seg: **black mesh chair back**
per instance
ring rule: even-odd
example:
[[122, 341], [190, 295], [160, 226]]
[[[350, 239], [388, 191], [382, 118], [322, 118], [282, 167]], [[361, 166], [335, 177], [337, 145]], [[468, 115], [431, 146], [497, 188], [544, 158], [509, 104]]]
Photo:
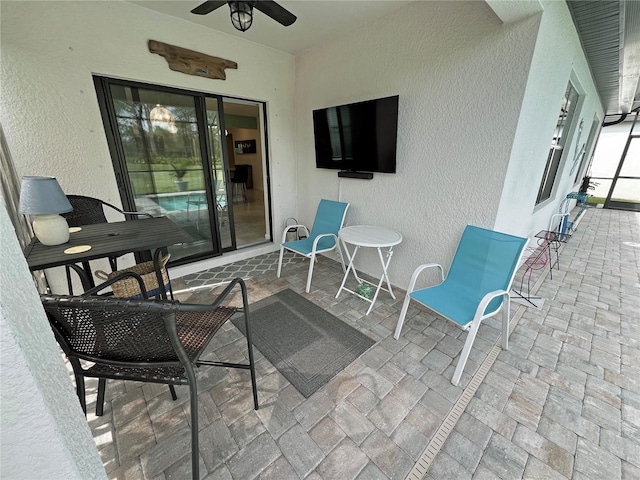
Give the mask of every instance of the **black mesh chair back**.
[[142, 212], [131, 212], [125, 211], [107, 202], [96, 198], [78, 195], [66, 195], [73, 208], [71, 212], [61, 214], [67, 221], [70, 227], [75, 227], [93, 224], [107, 223], [108, 221], [105, 215], [104, 207], [110, 208], [122, 214], [147, 217], [152, 219], [152, 215]]
[[[107, 223], [107, 219], [104, 212], [103, 205], [105, 203], [98, 199], [90, 197], [75, 195], [66, 195], [73, 208], [71, 212], [61, 214], [67, 221], [70, 227], [76, 227], [84, 225]], [[108, 205], [116, 210], [120, 210], [109, 204]]]
[[248, 179], [249, 169], [248, 165], [236, 165], [234, 173], [232, 180], [233, 183], [247, 183]]
[[[78, 227], [95, 224], [108, 223], [105, 213], [104, 207], [110, 208], [122, 214], [143, 217], [152, 218], [153, 216], [147, 213], [141, 212], [127, 212], [109, 203], [99, 199], [91, 197], [79, 195], [66, 195], [73, 208], [73, 211], [61, 214], [67, 221], [69, 227]], [[66, 266], [67, 282], [69, 293], [73, 293], [69, 267]], [[113, 272], [117, 270], [117, 257], [113, 256], [108, 258]]]
[[[194, 480], [199, 478], [197, 377], [193, 368], [206, 365], [250, 369], [255, 410], [258, 403], [246, 288], [242, 279], [235, 279], [211, 305], [203, 305], [121, 299], [111, 297], [40, 295], [43, 305], [57, 340], [69, 360], [74, 372], [77, 393], [82, 407], [86, 413], [84, 378], [115, 379], [170, 384], [186, 384], [190, 387], [192, 439], [192, 473]], [[215, 334], [236, 312], [244, 312], [249, 364], [240, 364], [208, 361], [199, 359]], [[221, 303], [238, 284], [242, 290], [243, 307], [222, 306]], [[97, 412], [102, 413], [104, 389], [99, 389]]]
[[231, 181], [234, 185], [234, 198], [237, 193], [237, 188], [240, 187], [242, 196], [244, 201], [246, 201], [246, 184], [248, 180], [249, 170], [249, 165], [236, 165], [233, 177], [232, 176]]

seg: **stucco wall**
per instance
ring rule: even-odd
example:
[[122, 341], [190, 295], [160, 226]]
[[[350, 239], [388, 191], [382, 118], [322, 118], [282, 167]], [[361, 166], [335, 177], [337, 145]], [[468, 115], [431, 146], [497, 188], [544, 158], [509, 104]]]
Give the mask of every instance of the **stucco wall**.
[[[435, 261], [448, 265], [463, 228], [468, 223], [490, 228], [494, 225], [540, 19], [532, 18], [513, 25], [504, 25], [484, 2], [415, 2], [332, 43], [314, 48], [296, 57], [296, 123], [299, 220], [309, 222], [321, 197], [351, 202], [346, 223], [383, 225], [402, 232], [404, 242], [396, 248], [390, 268], [392, 282], [406, 289], [412, 271], [420, 263]], [[335, 171], [315, 169], [312, 113], [314, 109], [397, 94], [400, 96], [396, 174], [375, 174], [374, 180], [339, 179]], [[366, 272], [378, 275], [381, 269], [373, 251], [362, 251], [360, 267]]]
[[[91, 74], [96, 74], [262, 101], [266, 102], [270, 137], [268, 142], [272, 177], [277, 179], [272, 199], [275, 225], [281, 225], [285, 218], [296, 215], [295, 204], [289, 200], [295, 196], [295, 169], [293, 140], [294, 64], [293, 56], [124, 2], [82, 2], [33, 1], [27, 2], [3, 2], [0, 35], [1, 44], [2, 102], [0, 116], [19, 175], [55, 175], [65, 192], [95, 196], [117, 205], [121, 204]], [[183, 74], [169, 69], [165, 58], [148, 52], [147, 42], [150, 38], [238, 62], [238, 70], [228, 69], [226, 80], [216, 80]]]
[[0, 462], [3, 479], [99, 479], [107, 477], [59, 350], [43, 310], [3, 202], [0, 208], [0, 308], [0, 419], [2, 431], [0, 437]]
[[[568, 8], [564, 2], [542, 1], [543, 10], [533, 58], [521, 110], [495, 226], [499, 230], [511, 230], [523, 236], [530, 236], [548, 227], [551, 215], [557, 212], [560, 204], [568, 192], [578, 190], [579, 184], [574, 185], [575, 171], [570, 174], [578, 140], [574, 132], [583, 118], [584, 124], [577, 149], [587, 140], [595, 112], [602, 119], [602, 108]], [[576, 112], [574, 126], [568, 133], [568, 141], [565, 146], [565, 158], [558, 171], [556, 183], [551, 198], [536, 207], [535, 202], [555, 128], [563, 96], [570, 77], [583, 97]]]

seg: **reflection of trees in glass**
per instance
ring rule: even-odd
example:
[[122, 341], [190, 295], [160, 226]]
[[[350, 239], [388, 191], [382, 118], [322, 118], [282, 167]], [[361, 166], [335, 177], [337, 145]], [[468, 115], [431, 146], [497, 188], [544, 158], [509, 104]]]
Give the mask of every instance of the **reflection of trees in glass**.
[[[170, 94], [132, 87], [112, 86], [113, 98], [116, 119], [130, 180], [135, 195], [176, 191], [174, 181], [178, 175], [188, 181], [190, 190], [204, 189], [203, 168], [200, 147], [200, 134], [198, 128], [195, 104], [192, 98], [188, 96]], [[207, 110], [208, 135], [211, 147], [211, 161], [215, 178], [221, 180], [224, 166], [222, 155], [222, 142], [224, 138], [220, 132], [220, 123], [215, 100], [211, 110]], [[170, 111], [173, 118], [170, 122], [151, 122], [150, 113], [159, 104]]]
[[139, 105], [127, 101], [115, 99], [114, 104], [120, 137], [125, 151], [126, 162], [135, 164], [144, 163], [147, 159], [143, 142], [144, 128], [145, 128], [142, 117], [139, 112]]
[[209, 137], [212, 151], [212, 162], [214, 170], [220, 170], [223, 168], [222, 155], [222, 150], [220, 128], [218, 112], [207, 110], [207, 120]]
[[155, 165], [171, 168], [171, 164], [177, 161], [191, 160], [195, 166], [200, 162], [197, 127], [194, 108], [178, 106], [166, 106], [175, 117], [175, 130], [152, 125], [149, 119], [150, 110], [156, 105], [120, 100], [114, 100], [114, 104], [118, 126], [128, 165], [133, 166], [151, 168]]

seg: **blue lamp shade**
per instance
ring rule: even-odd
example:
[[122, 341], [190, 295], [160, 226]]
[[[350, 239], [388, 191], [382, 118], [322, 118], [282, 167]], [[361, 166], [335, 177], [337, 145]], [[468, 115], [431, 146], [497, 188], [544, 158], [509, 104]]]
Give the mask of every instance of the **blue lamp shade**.
[[21, 190], [19, 205], [20, 212], [24, 214], [37, 215], [66, 213], [72, 211], [73, 208], [67, 198], [57, 181], [55, 177], [27, 176], [22, 177]]
[[26, 176], [22, 178], [19, 208], [21, 213], [35, 216], [33, 223], [33, 229], [36, 236], [43, 245], [57, 245], [65, 243], [69, 240], [69, 229], [66, 220], [58, 214], [72, 211], [73, 208], [58, 183], [54, 177]]

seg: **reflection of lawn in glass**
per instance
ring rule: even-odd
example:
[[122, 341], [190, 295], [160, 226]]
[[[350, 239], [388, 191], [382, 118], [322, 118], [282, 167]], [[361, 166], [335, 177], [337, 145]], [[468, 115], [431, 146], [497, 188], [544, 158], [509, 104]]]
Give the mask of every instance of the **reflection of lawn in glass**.
[[[204, 190], [204, 173], [200, 157], [186, 156], [169, 156], [153, 155], [148, 159], [132, 155], [127, 155], [127, 168], [135, 195], [145, 195], [159, 193], [170, 193], [179, 191], [174, 183], [177, 178], [174, 166], [183, 167], [186, 172], [182, 179], [188, 183], [187, 191]], [[223, 169], [222, 160], [216, 157], [213, 161], [215, 171], [220, 173]]]
[[[167, 170], [161, 171], [130, 171], [130, 177], [135, 195], [159, 193], [167, 193], [176, 192], [177, 188], [175, 184], [175, 174]], [[202, 170], [193, 170], [187, 172], [183, 179], [188, 182], [188, 190], [204, 190], [204, 184]], [[149, 178], [149, 174], [153, 175], [153, 184]]]

